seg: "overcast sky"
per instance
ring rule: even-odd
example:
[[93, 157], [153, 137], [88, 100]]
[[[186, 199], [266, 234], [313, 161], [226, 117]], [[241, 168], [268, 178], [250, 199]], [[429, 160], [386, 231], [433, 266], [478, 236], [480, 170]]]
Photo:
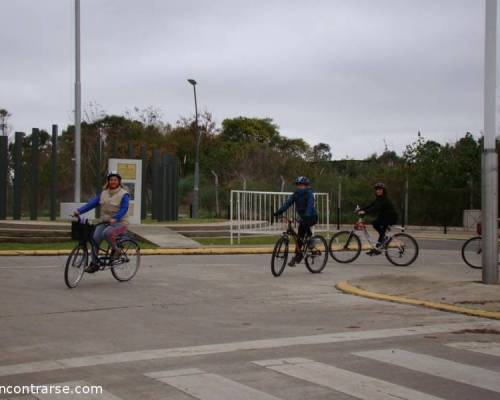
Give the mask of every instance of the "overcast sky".
[[[440, 142], [453, 141], [469, 130], [478, 136], [482, 128], [483, 99], [484, 1], [480, 0], [174, 0], [82, 0], [82, 102], [98, 102], [106, 112], [121, 114], [128, 109], [151, 106], [161, 109], [165, 120], [174, 123], [179, 117], [193, 115], [192, 89], [185, 78], [195, 78], [198, 82], [199, 108], [212, 112], [218, 124], [225, 118], [244, 116], [273, 118], [285, 136], [303, 138], [310, 143], [325, 142], [331, 145], [335, 158], [359, 158], [384, 150], [384, 139], [389, 148], [399, 152], [416, 137], [417, 131]], [[74, 69], [73, 0], [0, 0], [0, 108], [6, 108], [12, 113], [11, 124], [14, 130], [29, 132], [33, 126], [48, 129], [53, 122], [65, 126], [72, 122]]]

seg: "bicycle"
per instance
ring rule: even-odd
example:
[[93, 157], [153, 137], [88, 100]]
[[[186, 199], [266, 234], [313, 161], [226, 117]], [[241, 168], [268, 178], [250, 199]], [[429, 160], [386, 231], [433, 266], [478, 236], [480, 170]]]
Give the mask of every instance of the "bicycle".
[[[305, 236], [303, 247], [301, 249], [307, 269], [312, 273], [321, 273], [326, 266], [328, 258], [327, 243], [325, 238], [320, 235]], [[283, 216], [283, 221], [287, 223], [287, 229], [283, 232], [281, 237], [277, 241], [274, 247], [271, 262], [271, 272], [275, 277], [279, 277], [283, 272], [287, 264], [289, 252], [290, 237], [295, 241], [296, 246], [298, 246], [298, 234], [294, 229], [292, 224], [300, 221], [296, 219], [289, 219]], [[321, 250], [321, 245], [324, 250]]]
[[[482, 269], [482, 227], [480, 222], [476, 224], [476, 232], [477, 236], [475, 236], [465, 241], [462, 247], [461, 252], [462, 258], [467, 265], [472, 268], [477, 269]], [[498, 256], [498, 264], [500, 267], [500, 253]], [[498, 221], [500, 222], [500, 218]]]
[[118, 236], [117, 241], [117, 248], [120, 253], [118, 257], [112, 257], [112, 250], [109, 246], [105, 249], [97, 246], [92, 238], [93, 232], [97, 226], [105, 223], [94, 225], [87, 223], [83, 223], [79, 216], [77, 221], [73, 221], [71, 231], [72, 239], [79, 242], [71, 252], [66, 262], [64, 278], [68, 288], [75, 288], [81, 281], [85, 272], [89, 272], [89, 261], [93, 259], [97, 260], [98, 271], [109, 270], [115, 279], [121, 282], [130, 281], [136, 274], [140, 266], [140, 261], [141, 257], [139, 244], [134, 240], [125, 234]]
[[474, 269], [482, 269], [482, 255], [481, 236], [475, 236], [465, 241], [462, 247], [461, 252], [462, 258], [466, 264], [470, 267]]
[[[364, 217], [360, 216], [358, 220], [354, 225], [352, 231], [340, 231], [333, 235], [329, 244], [329, 252], [332, 258], [340, 263], [349, 263], [355, 261], [359, 256], [362, 250], [361, 239], [357, 232], [362, 232], [372, 251], [376, 254], [384, 253], [389, 262], [397, 266], [408, 266], [415, 261], [419, 253], [419, 246], [415, 239], [410, 235], [403, 232], [392, 235], [387, 235], [381, 248], [376, 248], [376, 243], [368, 233]], [[357, 207], [355, 212], [359, 211], [359, 207]], [[391, 231], [389, 226], [388, 231]]]

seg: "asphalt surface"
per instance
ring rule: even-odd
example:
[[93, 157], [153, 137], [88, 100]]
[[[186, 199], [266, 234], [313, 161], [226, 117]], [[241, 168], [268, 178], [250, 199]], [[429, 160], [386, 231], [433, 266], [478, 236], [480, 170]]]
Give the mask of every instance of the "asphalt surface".
[[437, 241], [420, 241], [422, 251], [416, 263], [408, 268], [394, 268], [382, 257], [361, 256], [352, 266], [330, 263], [322, 274], [312, 275], [301, 265], [288, 269], [277, 279], [271, 275], [268, 255], [236, 256], [143, 256], [141, 269], [132, 282], [116, 282], [108, 271], [86, 276], [78, 288], [70, 290], [63, 283], [63, 257], [0, 257], [0, 386], [77, 382], [102, 386], [105, 392], [95, 397], [37, 395], [33, 397], [0, 394], [0, 398], [33, 399], [87, 398], [106, 399], [232, 399], [419, 399], [481, 400], [500, 399], [500, 322], [366, 299], [340, 293], [333, 286], [340, 281], [384, 273], [433, 276], [437, 279], [452, 275], [472, 280], [480, 280], [480, 271], [468, 269], [460, 260], [460, 243], [446, 242], [452, 250], [431, 250]]

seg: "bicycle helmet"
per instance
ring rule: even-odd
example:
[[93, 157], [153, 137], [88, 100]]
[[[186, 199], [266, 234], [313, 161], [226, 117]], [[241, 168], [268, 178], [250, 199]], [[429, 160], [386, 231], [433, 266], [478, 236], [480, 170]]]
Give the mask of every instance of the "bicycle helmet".
[[122, 178], [120, 174], [116, 171], [110, 171], [107, 175], [106, 179], [109, 181], [110, 178], [113, 177], [117, 177], [120, 182], [121, 182]]
[[374, 187], [376, 189], [384, 189], [384, 190], [386, 189], [386, 185], [384, 183], [380, 182], [379, 182], [375, 184]]
[[297, 185], [301, 184], [302, 185], [308, 185], [310, 184], [310, 180], [306, 177], [304, 176], [300, 176], [296, 178], [295, 183]]

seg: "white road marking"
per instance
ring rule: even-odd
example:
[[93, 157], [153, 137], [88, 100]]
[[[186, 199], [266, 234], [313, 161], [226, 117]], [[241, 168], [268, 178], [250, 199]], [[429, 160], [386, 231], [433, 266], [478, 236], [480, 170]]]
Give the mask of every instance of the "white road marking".
[[216, 354], [238, 351], [258, 350], [292, 346], [325, 344], [377, 339], [384, 339], [392, 337], [400, 337], [427, 334], [443, 333], [467, 329], [500, 328], [500, 322], [489, 321], [487, 322], [476, 322], [441, 324], [388, 329], [332, 333], [308, 336], [289, 337], [225, 343], [173, 348], [168, 348], [122, 352], [34, 362], [0, 366], [0, 376], [5, 376], [46, 371], [93, 366], [106, 364], [150, 360], [167, 358], [186, 357]]
[[454, 343], [448, 343], [447, 346], [453, 347], [458, 349], [472, 351], [489, 355], [496, 356], [500, 357], [500, 343], [490, 342], [456, 342]]
[[[102, 389], [102, 392], [96, 393], [79, 393], [81, 394], [73, 393], [62, 393], [58, 394], [54, 393], [50, 394], [32, 394], [36, 399], [41, 400], [109, 400], [121, 400], [120, 398]], [[53, 386], [63, 387], [68, 386], [73, 392], [78, 385], [80, 390], [84, 387], [91, 388], [91, 386], [98, 386], [96, 385], [92, 385], [85, 381], [71, 381], [73, 382], [54, 383], [43, 385], [47, 387]]]
[[424, 393], [388, 382], [321, 363], [306, 359], [296, 358], [281, 359], [260, 361], [255, 361], [254, 364], [259, 365], [286, 375], [332, 389], [363, 400], [392, 400], [396, 399], [405, 400], [443, 400], [440, 398]]
[[207, 264], [197, 263], [199, 264], [189, 263], [180, 263], [175, 266], [180, 267], [231, 267], [249, 265], [247, 264], [238, 264], [234, 263], [228, 264], [221, 264], [217, 263]]
[[415, 353], [397, 349], [380, 350], [354, 353], [356, 355], [395, 365], [412, 370], [455, 381], [482, 388], [500, 393], [500, 373], [486, 369], [422, 354]]
[[61, 269], [65, 266], [61, 265], [57, 266], [51, 266], [53, 265], [49, 266], [0, 266], [0, 269], [15, 269], [19, 270], [24, 269], [57, 269], [57, 268]]
[[274, 396], [215, 374], [207, 373], [202, 370], [196, 369], [185, 370], [163, 371], [150, 373], [146, 375], [174, 387], [179, 390], [191, 396], [201, 400], [281, 400]]
[[464, 262], [441, 262], [438, 264], [443, 265], [464, 265]]

